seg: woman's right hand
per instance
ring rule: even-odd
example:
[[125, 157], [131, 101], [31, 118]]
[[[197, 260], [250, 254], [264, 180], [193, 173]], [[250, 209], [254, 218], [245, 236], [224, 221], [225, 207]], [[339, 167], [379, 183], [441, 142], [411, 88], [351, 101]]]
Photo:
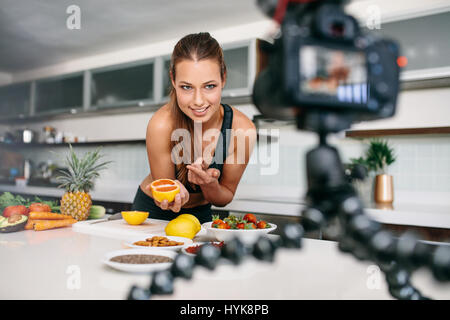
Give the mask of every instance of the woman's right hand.
[[[169, 203], [166, 199], [161, 202], [160, 202], [154, 199], [155, 204], [159, 207], [164, 210], [170, 210], [177, 213], [181, 210], [182, 206], [188, 202], [189, 200], [189, 193], [185, 187], [180, 181], [176, 180], [174, 180], [178, 185], [180, 189], [180, 191], [175, 197], [174, 201], [173, 201]], [[150, 184], [146, 187], [150, 190]]]

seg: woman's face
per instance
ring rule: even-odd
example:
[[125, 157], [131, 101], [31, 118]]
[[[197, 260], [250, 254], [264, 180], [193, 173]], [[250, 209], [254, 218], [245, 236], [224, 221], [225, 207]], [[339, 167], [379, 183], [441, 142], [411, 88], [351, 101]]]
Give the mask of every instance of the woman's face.
[[185, 59], [175, 65], [175, 81], [171, 80], [176, 92], [178, 104], [183, 113], [196, 122], [206, 123], [219, 109], [221, 100], [221, 93], [226, 81], [221, 80], [220, 71], [220, 67], [217, 61], [212, 59], [207, 59], [198, 61], [188, 60]]

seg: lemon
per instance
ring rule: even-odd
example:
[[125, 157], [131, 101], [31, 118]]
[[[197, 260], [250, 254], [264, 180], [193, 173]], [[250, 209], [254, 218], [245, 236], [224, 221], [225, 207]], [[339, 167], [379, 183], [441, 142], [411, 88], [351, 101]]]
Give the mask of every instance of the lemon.
[[133, 211], [121, 211], [123, 219], [129, 224], [132, 225], [138, 225], [144, 222], [147, 218], [149, 214], [149, 212]]
[[181, 218], [177, 217], [169, 222], [165, 228], [165, 232], [167, 236], [174, 236], [183, 237], [191, 239], [193, 239], [196, 234], [198, 233], [196, 223], [190, 219], [185, 218], [181, 217]]
[[197, 228], [197, 232], [201, 230], [201, 225], [199, 220], [198, 219], [198, 218], [191, 214], [182, 214], [177, 217], [178, 218], [185, 218], [191, 220], [196, 224]]

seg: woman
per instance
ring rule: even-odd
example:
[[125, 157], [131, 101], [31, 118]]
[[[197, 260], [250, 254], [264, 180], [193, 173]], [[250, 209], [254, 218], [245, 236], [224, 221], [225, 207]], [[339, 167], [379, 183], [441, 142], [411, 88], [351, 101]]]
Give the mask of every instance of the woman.
[[[226, 82], [226, 68], [221, 47], [209, 33], [199, 33], [185, 36], [175, 46], [171, 57], [170, 76], [172, 86], [169, 102], [157, 111], [150, 120], [147, 128], [146, 139], [147, 150], [150, 167], [150, 173], [139, 186], [133, 205], [133, 210], [148, 211], [150, 218], [172, 220], [182, 213], [194, 214], [203, 223], [212, 219], [211, 205], [224, 206], [231, 202], [243, 173], [248, 163], [256, 138], [255, 126], [245, 115], [236, 109], [225, 104], [221, 104], [221, 94]], [[152, 181], [163, 178], [173, 179], [180, 187], [180, 192], [170, 204], [165, 200], [161, 203], [153, 199], [149, 186]]]

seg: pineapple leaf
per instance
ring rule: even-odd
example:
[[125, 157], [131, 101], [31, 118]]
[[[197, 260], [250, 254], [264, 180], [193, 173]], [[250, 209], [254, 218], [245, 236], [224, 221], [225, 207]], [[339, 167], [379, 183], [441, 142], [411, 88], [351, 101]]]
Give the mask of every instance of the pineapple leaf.
[[93, 151], [88, 152], [81, 158], [76, 155], [71, 144], [69, 144], [69, 154], [66, 159], [67, 171], [61, 170], [57, 181], [61, 183], [60, 188], [64, 188], [69, 192], [74, 192], [78, 191], [89, 192], [93, 187], [93, 181], [100, 176], [99, 171], [107, 168], [107, 165], [113, 161], [107, 161], [100, 163], [99, 162], [103, 156], [100, 152], [100, 147]]

